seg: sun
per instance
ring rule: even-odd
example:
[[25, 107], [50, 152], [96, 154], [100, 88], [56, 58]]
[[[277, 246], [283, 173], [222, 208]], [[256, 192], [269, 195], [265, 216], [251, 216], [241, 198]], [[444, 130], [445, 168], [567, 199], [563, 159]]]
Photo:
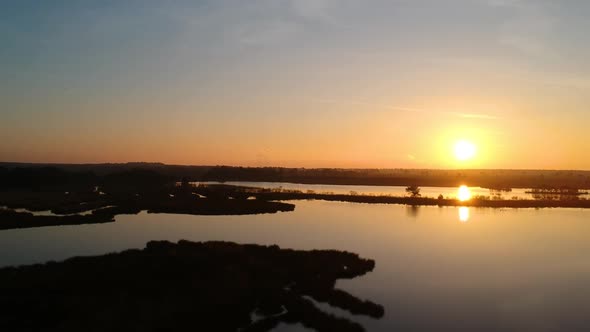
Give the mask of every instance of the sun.
[[472, 196], [469, 187], [465, 186], [466, 185], [461, 185], [458, 190], [457, 197], [458, 200], [462, 202], [464, 202], [470, 200]]
[[461, 140], [456, 143], [454, 147], [454, 151], [456, 159], [460, 161], [464, 161], [472, 159], [475, 155], [477, 150], [475, 145], [471, 142], [465, 140]]

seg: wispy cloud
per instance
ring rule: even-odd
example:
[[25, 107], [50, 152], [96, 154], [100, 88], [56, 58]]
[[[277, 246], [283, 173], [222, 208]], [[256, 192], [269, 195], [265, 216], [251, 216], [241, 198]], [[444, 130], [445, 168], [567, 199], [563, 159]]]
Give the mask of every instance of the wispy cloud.
[[527, 1], [525, 0], [485, 0], [488, 5], [494, 7], [504, 7], [517, 8], [521, 8], [526, 5]]
[[314, 25], [323, 25], [336, 23], [333, 13], [338, 7], [342, 0], [263, 0], [244, 5], [257, 19], [245, 22], [240, 19], [234, 22], [238, 42], [245, 44], [268, 45], [286, 41], [291, 39], [302, 33], [306, 32]]
[[448, 114], [459, 117], [464, 118], [474, 119], [491, 120], [496, 120], [500, 119], [499, 117], [491, 115], [483, 114], [467, 113], [451, 112], [447, 112]]
[[334, 104], [355, 105], [372, 107], [376, 109], [382, 109], [399, 111], [408, 112], [429, 112], [426, 110], [408, 107], [395, 106], [384, 104], [370, 102], [349, 100], [344, 99], [320, 98], [310, 98], [311, 101], [319, 103]]
[[288, 0], [291, 8], [295, 13], [298, 16], [305, 18], [309, 20], [318, 20], [327, 22], [331, 22], [333, 18], [330, 13], [334, 6], [337, 6], [341, 0]]
[[464, 118], [486, 120], [497, 120], [501, 118], [493, 115], [476, 113], [471, 113], [451, 112], [438, 110], [417, 108], [376, 103], [332, 98], [310, 98], [311, 101], [319, 103], [353, 105], [366, 106], [378, 109], [396, 111], [418, 113], [425, 113], [447, 115], [455, 117]]
[[300, 26], [293, 22], [276, 20], [254, 25], [244, 26], [240, 26], [236, 28], [235, 35], [238, 41], [243, 44], [258, 45], [271, 44], [286, 40], [292, 37], [300, 30]]
[[508, 0], [488, 0], [489, 5], [499, 7], [503, 7], [509, 9], [511, 13], [503, 24], [499, 27], [498, 43], [511, 47], [525, 55], [539, 57], [556, 56], [556, 52], [550, 47], [551, 43], [547, 41], [557, 23], [557, 18], [542, 1]]

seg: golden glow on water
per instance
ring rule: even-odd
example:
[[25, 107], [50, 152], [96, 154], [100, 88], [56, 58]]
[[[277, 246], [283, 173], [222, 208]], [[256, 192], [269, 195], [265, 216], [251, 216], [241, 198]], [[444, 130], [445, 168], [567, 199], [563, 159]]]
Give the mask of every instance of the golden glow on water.
[[467, 186], [463, 185], [459, 187], [457, 196], [458, 200], [463, 202], [466, 201], [470, 200], [472, 196], [471, 193], [470, 189]]
[[454, 151], [456, 159], [460, 161], [464, 161], [472, 159], [475, 155], [477, 150], [475, 145], [471, 142], [465, 140], [461, 140], [456, 143], [455, 142]]
[[459, 207], [459, 220], [464, 223], [468, 221], [469, 221], [470, 215], [469, 207]]

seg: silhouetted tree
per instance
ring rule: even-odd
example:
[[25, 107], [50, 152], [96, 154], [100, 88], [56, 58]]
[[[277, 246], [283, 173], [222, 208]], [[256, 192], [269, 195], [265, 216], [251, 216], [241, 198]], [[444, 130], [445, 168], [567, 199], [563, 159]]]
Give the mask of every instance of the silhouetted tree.
[[419, 197], [421, 196], [420, 191], [421, 190], [420, 187], [414, 185], [412, 186], [407, 186], [405, 190], [407, 194], [408, 194], [412, 197]]

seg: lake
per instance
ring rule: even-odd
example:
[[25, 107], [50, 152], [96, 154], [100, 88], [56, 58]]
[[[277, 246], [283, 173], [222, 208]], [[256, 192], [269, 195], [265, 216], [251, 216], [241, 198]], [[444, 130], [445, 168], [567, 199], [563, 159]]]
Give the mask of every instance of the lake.
[[[354, 317], [370, 331], [531, 331], [586, 331], [590, 323], [590, 289], [587, 285], [590, 278], [590, 217], [590, 211], [571, 209], [506, 209], [438, 207], [412, 207], [397, 205], [363, 204], [317, 201], [297, 201], [295, 212], [245, 216], [200, 216], [157, 214], [147, 214], [116, 216], [116, 223], [0, 231], [0, 265], [26, 264], [51, 260], [59, 260], [76, 255], [94, 255], [131, 248], [142, 248], [148, 240], [224, 240], [242, 243], [274, 244], [295, 249], [340, 249], [358, 253], [363, 257], [376, 259], [376, 270], [362, 277], [341, 282], [337, 285], [356, 296], [384, 305], [386, 314], [382, 320]], [[281, 325], [280, 331], [298, 331], [303, 327]]]
[[[404, 186], [344, 185], [306, 184], [291, 183], [285, 182], [257, 182], [235, 181], [222, 182], [229, 185], [263, 188], [291, 190], [298, 190], [304, 192], [311, 190], [317, 193], [348, 194], [352, 192], [361, 195], [372, 195], [403, 196], [407, 194]], [[499, 198], [508, 200], [513, 198], [522, 199], [534, 199], [533, 194], [526, 192], [532, 189], [515, 188], [508, 192], [491, 191], [487, 188], [475, 187], [469, 187], [472, 197], [481, 196], [486, 196]], [[458, 187], [420, 187], [420, 192], [423, 197], [437, 198], [441, 194], [446, 198], [457, 199], [458, 191]], [[192, 182], [196, 185], [203, 184], [220, 184], [220, 182]], [[590, 194], [582, 194], [577, 197], [584, 198], [590, 198]]]

